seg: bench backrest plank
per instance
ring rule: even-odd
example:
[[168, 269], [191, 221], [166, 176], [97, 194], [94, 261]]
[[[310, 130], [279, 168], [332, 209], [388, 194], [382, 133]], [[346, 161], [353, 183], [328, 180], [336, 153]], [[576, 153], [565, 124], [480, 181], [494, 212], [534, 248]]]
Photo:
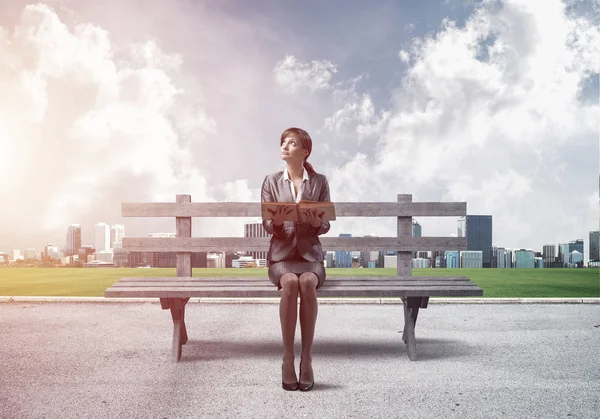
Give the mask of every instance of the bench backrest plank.
[[[261, 204], [256, 202], [248, 203], [231, 202], [227, 203], [191, 203], [191, 195], [177, 195], [175, 203], [122, 203], [122, 216], [127, 217], [176, 217], [176, 238], [123, 238], [123, 248], [128, 251], [141, 252], [177, 252], [177, 277], [191, 277], [191, 252], [216, 251], [263, 251], [269, 248], [269, 238], [213, 237], [191, 237], [192, 217], [261, 217]], [[337, 217], [397, 217], [397, 237], [320, 237], [322, 245], [325, 251], [346, 250], [360, 250], [364, 251], [397, 250], [397, 276], [412, 276], [412, 252], [422, 250], [466, 250], [466, 237], [412, 237], [412, 216], [466, 216], [466, 202], [429, 202], [413, 203], [411, 194], [397, 194], [397, 202], [372, 202], [368, 203], [350, 202], [335, 203]]]

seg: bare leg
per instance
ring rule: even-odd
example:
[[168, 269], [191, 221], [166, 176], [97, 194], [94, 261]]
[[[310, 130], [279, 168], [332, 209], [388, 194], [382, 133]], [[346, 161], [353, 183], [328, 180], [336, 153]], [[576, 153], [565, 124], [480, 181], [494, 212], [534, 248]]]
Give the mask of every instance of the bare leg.
[[309, 383], [313, 382], [312, 359], [312, 354], [311, 354], [314, 336], [318, 307], [316, 289], [318, 282], [318, 278], [313, 272], [307, 272], [300, 275], [299, 280], [300, 294], [301, 298], [300, 307], [300, 319], [302, 342], [302, 350], [301, 359], [302, 367], [300, 373], [300, 383]]
[[297, 318], [297, 304], [299, 284], [298, 277], [292, 273], [286, 273], [280, 278], [281, 291], [280, 308], [279, 312], [282, 332], [283, 348], [283, 381], [286, 383], [293, 383], [297, 381], [294, 365], [294, 340]]

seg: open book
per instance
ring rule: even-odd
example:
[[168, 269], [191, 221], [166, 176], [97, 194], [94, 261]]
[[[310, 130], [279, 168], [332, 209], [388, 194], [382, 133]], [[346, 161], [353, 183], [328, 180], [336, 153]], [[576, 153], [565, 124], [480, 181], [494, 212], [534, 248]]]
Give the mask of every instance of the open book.
[[322, 221], [331, 221], [336, 219], [334, 204], [332, 202], [312, 201], [307, 201], [303, 200], [298, 203], [292, 202], [262, 202], [262, 218], [266, 220], [272, 219], [274, 214], [278, 207], [283, 207], [288, 209], [288, 212], [285, 221], [291, 221], [304, 223], [308, 222], [305, 213], [309, 210], [316, 209], [318, 215], [320, 215]]

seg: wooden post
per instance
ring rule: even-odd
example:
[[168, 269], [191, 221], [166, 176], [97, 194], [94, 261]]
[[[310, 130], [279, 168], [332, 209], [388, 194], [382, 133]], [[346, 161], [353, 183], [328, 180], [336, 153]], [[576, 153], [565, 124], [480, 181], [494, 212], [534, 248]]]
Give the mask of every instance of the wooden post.
[[[402, 298], [404, 309], [404, 329], [402, 337], [407, 346], [409, 359], [416, 360], [416, 348], [415, 331], [414, 331], [416, 319], [418, 312], [418, 308], [413, 308], [413, 299]], [[397, 276], [412, 277], [412, 249], [409, 251], [397, 251]], [[397, 217], [397, 234], [398, 238], [408, 237], [412, 237], [412, 216], [405, 216], [403, 217]], [[402, 203], [412, 203], [412, 194], [397, 194], [397, 202]]]
[[[173, 300], [170, 305], [174, 328], [173, 333], [172, 358], [175, 362], [179, 361], [182, 352], [181, 348], [183, 344], [187, 343], [188, 337], [185, 322], [185, 306], [190, 298], [179, 298]], [[191, 252], [177, 252], [176, 261], [176, 277], [192, 277], [191, 256]], [[192, 217], [176, 217], [176, 238], [190, 238], [192, 229]], [[176, 203], [191, 203], [191, 195], [176, 195]]]
[[[412, 251], [397, 251], [397, 276], [412, 276]], [[397, 235], [399, 238], [406, 237], [412, 237], [412, 216], [405, 216], [403, 217], [397, 217]], [[400, 203], [412, 203], [412, 194], [397, 194], [397, 201]]]
[[[176, 273], [178, 277], [192, 277], [191, 258], [191, 252], [177, 252]], [[190, 238], [192, 229], [192, 217], [176, 217], [176, 238]], [[176, 203], [191, 203], [191, 195], [176, 195]]]

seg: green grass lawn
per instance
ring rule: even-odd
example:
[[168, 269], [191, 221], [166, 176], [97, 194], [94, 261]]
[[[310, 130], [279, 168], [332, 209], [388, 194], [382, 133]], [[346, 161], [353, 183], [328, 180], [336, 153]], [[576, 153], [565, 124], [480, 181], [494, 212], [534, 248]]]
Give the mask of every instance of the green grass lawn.
[[[467, 276], [484, 290], [484, 297], [600, 297], [600, 274], [598, 269], [587, 269], [413, 269], [413, 276]], [[122, 277], [140, 277], [175, 276], [175, 268], [156, 269], [102, 268], [0, 268], [0, 296], [104, 296], [104, 290], [116, 282]], [[193, 275], [199, 277], [268, 276], [265, 268], [250, 269], [193, 269]], [[359, 275], [363, 276], [395, 276], [395, 269], [336, 269], [327, 269], [327, 277]]]

